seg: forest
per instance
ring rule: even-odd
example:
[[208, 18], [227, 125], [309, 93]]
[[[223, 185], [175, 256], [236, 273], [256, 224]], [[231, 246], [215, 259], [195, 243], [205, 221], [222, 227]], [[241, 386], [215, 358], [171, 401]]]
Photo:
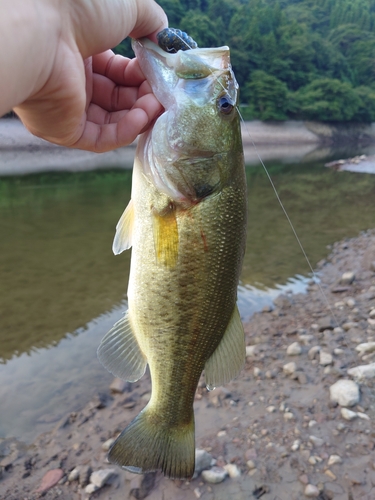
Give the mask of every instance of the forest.
[[[241, 91], [240, 98], [241, 112], [245, 119], [276, 120], [297, 119], [333, 122], [375, 122], [375, 0], [158, 0], [168, 15], [170, 26], [181, 29], [193, 37], [200, 47], [229, 46], [231, 50], [231, 60]], [[125, 41], [115, 48], [117, 52], [131, 57], [129, 41]]]

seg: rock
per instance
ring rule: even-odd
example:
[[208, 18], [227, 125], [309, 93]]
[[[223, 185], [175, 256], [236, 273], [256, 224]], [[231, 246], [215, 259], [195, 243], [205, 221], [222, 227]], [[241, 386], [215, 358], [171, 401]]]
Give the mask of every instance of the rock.
[[289, 355], [300, 355], [302, 351], [302, 349], [299, 343], [298, 342], [294, 342], [288, 346], [286, 353]]
[[213, 458], [212, 455], [205, 450], [203, 449], [196, 449], [195, 452], [195, 466], [194, 477], [197, 477], [203, 470], [208, 469], [211, 467], [211, 463]]
[[338, 455], [331, 455], [328, 460], [327, 464], [329, 465], [327, 466], [333, 466], [331, 465], [342, 463], [342, 460], [340, 456]]
[[332, 364], [333, 362], [333, 358], [331, 354], [324, 351], [320, 351], [320, 353], [319, 364], [322, 366], [327, 366]]
[[251, 346], [246, 346], [246, 357], [251, 357], [255, 356], [256, 352], [257, 345], [249, 345]]
[[261, 371], [259, 367], [254, 367], [254, 368], [253, 372], [255, 377], [259, 377], [261, 375]]
[[58, 483], [64, 475], [64, 471], [61, 469], [52, 469], [45, 473], [43, 477], [40, 485], [36, 492], [41, 493], [46, 491], [58, 484]]
[[324, 439], [311, 435], [310, 434], [309, 439], [313, 444], [314, 446], [319, 447], [323, 445], [324, 443]]
[[276, 411], [276, 407], [271, 405], [272, 406], [268, 406], [266, 409], [267, 412], [272, 413]]
[[331, 317], [323, 317], [318, 320], [318, 328], [320, 332], [323, 332], [325, 330], [333, 330], [334, 326]]
[[342, 408], [341, 411], [341, 415], [344, 419], [349, 421], [352, 420], [358, 416], [357, 413], [346, 408]]
[[116, 475], [118, 475], [117, 471], [114, 469], [107, 468], [109, 469], [103, 469], [96, 471], [93, 472], [90, 477], [90, 483], [94, 484], [95, 485], [99, 488], [101, 488], [106, 484]]
[[216, 466], [209, 470], [204, 470], [202, 473], [202, 477], [206, 482], [215, 484], [220, 483], [227, 477], [228, 473], [223, 467], [216, 467]]
[[286, 375], [290, 375], [294, 373], [295, 373], [296, 369], [296, 363], [294, 362], [289, 362], [283, 366], [283, 371]]
[[85, 487], [85, 491], [87, 494], [91, 494], [95, 492], [100, 488], [94, 484], [90, 483]]
[[357, 380], [359, 381], [367, 379], [370, 379], [375, 377], [375, 363], [370, 363], [372, 364], [364, 365], [360, 365], [356, 367], [354, 367], [348, 370], [348, 374], [353, 377]]
[[68, 481], [71, 482], [77, 480], [78, 480], [79, 476], [80, 469], [77, 467], [76, 467], [69, 473], [68, 477]]
[[320, 494], [320, 493], [319, 489], [315, 486], [311, 484], [308, 484], [305, 489], [304, 492], [305, 496], [311, 498], [315, 498], [319, 496]]
[[150, 492], [154, 488], [157, 474], [157, 472], [149, 472], [142, 475], [133, 475], [133, 479], [130, 484], [130, 497], [134, 497], [138, 500], [142, 500], [149, 496]]
[[340, 406], [352, 406], [358, 403], [360, 398], [359, 389], [357, 384], [351, 380], [345, 379], [340, 379], [334, 384], [330, 388], [330, 399], [334, 402], [338, 402]]
[[375, 342], [365, 342], [367, 343], [362, 343], [356, 346], [356, 351], [360, 353], [358, 354], [361, 356], [366, 353], [369, 353], [375, 351]]
[[92, 470], [91, 466], [87, 465], [85, 465], [80, 467], [79, 468], [79, 484], [83, 487], [85, 487], [89, 482], [90, 476], [92, 472]]
[[346, 272], [341, 276], [340, 283], [343, 285], [348, 285], [352, 284], [355, 278], [355, 276], [354, 272]]
[[313, 360], [319, 352], [320, 352], [321, 348], [320, 346], [313, 346], [308, 352], [308, 358], [311, 360]]
[[351, 297], [349, 297], [348, 299], [347, 297], [346, 303], [348, 307], [353, 308], [355, 307], [356, 303], [355, 299]]
[[105, 451], [109, 451], [109, 450], [112, 446], [116, 440], [115, 438], [110, 438], [102, 444], [102, 450]]
[[110, 391], [113, 393], [121, 393], [128, 392], [130, 387], [130, 383], [121, 379], [117, 377], [115, 377], [112, 382], [110, 386]]
[[253, 460], [249, 460], [246, 462], [249, 469], [250, 470], [252, 470], [256, 468], [256, 465], [254, 461]]
[[241, 476], [241, 471], [237, 465], [235, 464], [228, 464], [223, 467], [226, 471], [227, 471], [230, 478], [236, 478], [240, 476]]
[[362, 412], [357, 412], [357, 416], [362, 419], [365, 420], [370, 420], [370, 417], [366, 414]]

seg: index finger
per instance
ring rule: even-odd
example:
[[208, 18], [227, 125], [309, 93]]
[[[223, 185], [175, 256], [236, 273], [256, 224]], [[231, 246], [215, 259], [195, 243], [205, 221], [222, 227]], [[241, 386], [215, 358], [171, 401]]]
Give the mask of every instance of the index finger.
[[119, 55], [115, 55], [111, 50], [93, 56], [92, 63], [93, 72], [105, 76], [116, 84], [118, 85], [134, 87], [138, 87], [145, 81], [145, 77], [142, 72], [138, 62], [135, 58], [131, 59]]

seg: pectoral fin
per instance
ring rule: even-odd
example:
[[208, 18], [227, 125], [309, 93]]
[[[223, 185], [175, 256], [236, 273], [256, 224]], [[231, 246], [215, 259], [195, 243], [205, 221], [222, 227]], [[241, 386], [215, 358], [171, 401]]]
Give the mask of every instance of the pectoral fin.
[[228, 382], [237, 376], [243, 367], [245, 362], [246, 351], [244, 331], [237, 306], [235, 306], [232, 316], [225, 333], [219, 345], [211, 356], [207, 361], [205, 365], [205, 378], [207, 387], [215, 387], [220, 386]]
[[103, 338], [98, 348], [97, 353], [99, 360], [107, 370], [117, 377], [130, 382], [134, 382], [142, 377], [146, 369], [147, 361], [138, 344], [131, 327], [129, 320], [128, 311], [123, 318], [117, 322], [109, 332]]
[[178, 229], [175, 209], [172, 209], [164, 214], [160, 215], [157, 213], [153, 213], [153, 220], [154, 238], [157, 261], [168, 267], [174, 268], [177, 264], [179, 240]]
[[112, 248], [114, 254], [117, 255], [128, 249], [132, 246], [132, 238], [134, 218], [134, 209], [132, 200], [131, 199], [128, 205], [122, 215], [116, 227], [116, 232]]

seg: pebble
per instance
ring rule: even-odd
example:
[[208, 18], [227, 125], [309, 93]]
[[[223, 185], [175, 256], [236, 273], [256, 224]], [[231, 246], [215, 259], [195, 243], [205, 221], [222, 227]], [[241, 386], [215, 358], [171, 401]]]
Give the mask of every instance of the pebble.
[[305, 496], [312, 498], [318, 497], [320, 494], [320, 493], [319, 489], [315, 486], [311, 484], [308, 484], [305, 489], [304, 492]]
[[337, 464], [342, 463], [342, 460], [340, 456], [338, 455], [331, 455], [328, 460], [327, 464], [330, 466]]
[[342, 354], [344, 354], [345, 351], [343, 349], [339, 348], [335, 348], [334, 350], [334, 354], [338, 356]]
[[332, 364], [333, 362], [333, 358], [331, 354], [324, 351], [320, 351], [320, 355], [319, 364], [322, 366], [327, 366]]
[[342, 335], [344, 332], [343, 328], [339, 327], [335, 327], [333, 331], [334, 334], [338, 335]]
[[85, 465], [80, 467], [79, 468], [79, 484], [83, 487], [84, 487], [89, 483], [89, 479], [92, 472], [92, 470], [91, 466], [87, 465]]
[[348, 374], [353, 377], [357, 380], [360, 381], [366, 379], [374, 378], [375, 376], [375, 363], [370, 363], [372, 364], [364, 365], [360, 365], [352, 368], [348, 370]]
[[43, 477], [41, 483], [39, 487], [36, 491], [40, 493], [44, 492], [50, 489], [58, 483], [64, 475], [64, 473], [62, 469], [53, 469], [48, 471], [47, 471]]
[[79, 476], [79, 472], [80, 472], [79, 468], [75, 468], [69, 473], [68, 477], [68, 481], [71, 482], [77, 480], [78, 480]]
[[352, 406], [358, 403], [360, 398], [359, 389], [358, 385], [354, 381], [347, 379], [340, 379], [334, 384], [329, 388], [330, 392], [330, 399], [334, 402], [338, 402], [340, 406]]
[[250, 470], [252, 470], [256, 468], [256, 465], [254, 461], [253, 460], [249, 460], [246, 462], [249, 469]]
[[287, 355], [300, 355], [302, 351], [302, 349], [299, 343], [297, 342], [293, 342], [295, 343], [290, 344], [287, 349]]
[[257, 345], [249, 345], [251, 346], [246, 346], [246, 357], [252, 357], [256, 355], [255, 351], [257, 347]]
[[282, 415], [284, 416], [284, 420], [290, 420], [294, 418], [294, 414], [290, 412], [286, 412]]
[[195, 466], [194, 477], [197, 477], [203, 470], [208, 469], [212, 466], [211, 465], [213, 459], [212, 455], [205, 450], [203, 449], [196, 449], [195, 452]]
[[90, 483], [85, 487], [85, 491], [87, 494], [91, 494], [99, 490], [99, 487], [94, 484]]
[[350, 297], [348, 299], [347, 297], [346, 303], [348, 307], [353, 308], [355, 307], [356, 303], [355, 299]]
[[268, 406], [266, 409], [267, 412], [272, 413], [276, 411], [276, 407], [271, 405], [272, 406]]
[[358, 416], [357, 413], [346, 408], [342, 408], [341, 411], [341, 415], [344, 419], [349, 421], [352, 420]]
[[357, 416], [362, 419], [365, 420], [370, 420], [370, 417], [366, 414], [362, 412], [357, 412]]
[[114, 443], [116, 439], [114, 438], [110, 438], [102, 444], [102, 450], [105, 451], [109, 451], [109, 450], [112, 446]]
[[256, 367], [255, 366], [253, 372], [255, 377], [259, 377], [261, 375], [261, 371], [260, 368]]
[[300, 440], [295, 440], [293, 443], [292, 447], [291, 445], [291, 450], [293, 451], [297, 451], [299, 449], [300, 445]]
[[319, 352], [320, 352], [321, 348], [320, 346], [313, 346], [308, 352], [308, 358], [311, 360], [313, 360]]
[[294, 362], [289, 362], [283, 366], [283, 371], [286, 375], [290, 375], [294, 373], [295, 373], [296, 369], [296, 363]]
[[327, 316], [327, 317], [320, 318], [318, 321], [318, 328], [320, 332], [323, 332], [325, 330], [333, 330], [334, 327], [333, 324], [331, 317]]
[[308, 427], [311, 428], [315, 426], [316, 424], [317, 426], [317, 421], [313, 420], [310, 420], [308, 424]]
[[228, 473], [223, 467], [216, 467], [216, 466], [209, 470], [204, 470], [202, 473], [202, 477], [206, 482], [214, 484], [221, 483], [227, 477]]
[[123, 393], [129, 389], [129, 382], [123, 380], [117, 377], [115, 377], [110, 385], [110, 391], [113, 393], [119, 393], [119, 394]]
[[117, 471], [114, 469], [100, 469], [102, 470], [95, 471], [91, 474], [90, 478], [90, 482], [99, 488], [101, 488], [106, 484], [116, 475], [118, 475]]
[[319, 447], [323, 445], [324, 443], [324, 439], [311, 435], [310, 434], [309, 439], [314, 445], [314, 446]]
[[354, 272], [346, 272], [341, 275], [340, 283], [343, 285], [348, 285], [352, 284], [355, 278], [355, 276]]
[[375, 351], [375, 342], [365, 342], [367, 343], [362, 343], [356, 346], [356, 351], [360, 353], [359, 354], [361, 357], [363, 354]]
[[228, 464], [223, 467], [226, 471], [227, 471], [230, 478], [236, 478], [240, 476], [241, 476], [241, 471], [237, 465], [235, 464]]

